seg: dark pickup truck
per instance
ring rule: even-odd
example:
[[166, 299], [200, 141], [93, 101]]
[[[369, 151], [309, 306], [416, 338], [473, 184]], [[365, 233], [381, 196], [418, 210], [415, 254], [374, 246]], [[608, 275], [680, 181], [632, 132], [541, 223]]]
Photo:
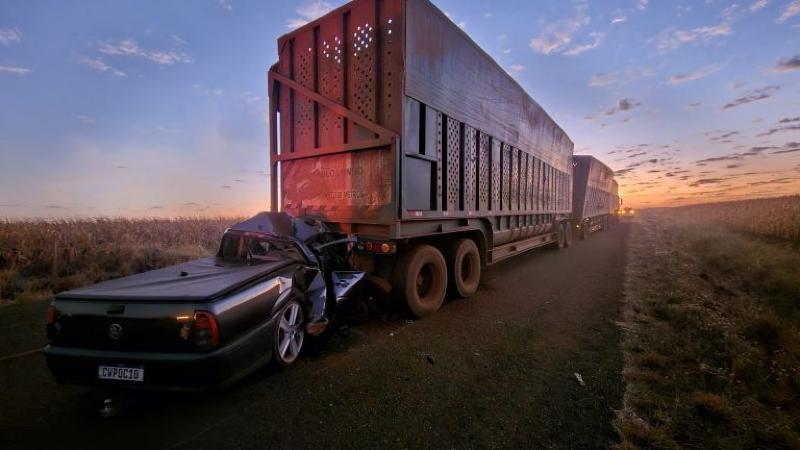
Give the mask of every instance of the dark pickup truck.
[[297, 219], [283, 213], [262, 213], [234, 226], [224, 233], [218, 253], [214, 256], [105, 282], [58, 294], [48, 309], [47, 333], [49, 342], [44, 352], [50, 370], [59, 382], [114, 387], [132, 387], [192, 389], [229, 384], [268, 363], [287, 365], [294, 362], [301, 350], [307, 334], [319, 334], [326, 328], [337, 305], [358, 294], [363, 273], [348, 270], [346, 255], [352, 244], [317, 221]]

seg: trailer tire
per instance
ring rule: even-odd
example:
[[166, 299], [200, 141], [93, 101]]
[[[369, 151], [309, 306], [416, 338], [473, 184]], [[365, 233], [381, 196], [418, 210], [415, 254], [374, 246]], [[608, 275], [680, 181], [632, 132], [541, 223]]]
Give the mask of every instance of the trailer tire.
[[447, 267], [442, 253], [435, 247], [428, 245], [417, 245], [409, 248], [402, 254], [395, 269], [393, 290], [405, 301], [411, 313], [417, 317], [424, 317], [434, 313], [442, 306], [447, 288]]
[[579, 235], [580, 240], [584, 240], [588, 239], [591, 222], [587, 220], [583, 222], [580, 226], [580, 230]]
[[468, 238], [455, 239], [448, 247], [446, 257], [449, 281], [448, 286], [451, 295], [461, 298], [467, 298], [473, 295], [477, 290], [480, 282], [481, 272], [481, 260], [479, 251], [477, 246], [473, 240]]
[[565, 239], [564, 241], [565, 243], [564, 247], [567, 248], [571, 247], [573, 242], [573, 231], [571, 223], [569, 221], [565, 221], [562, 225], [563, 226]]

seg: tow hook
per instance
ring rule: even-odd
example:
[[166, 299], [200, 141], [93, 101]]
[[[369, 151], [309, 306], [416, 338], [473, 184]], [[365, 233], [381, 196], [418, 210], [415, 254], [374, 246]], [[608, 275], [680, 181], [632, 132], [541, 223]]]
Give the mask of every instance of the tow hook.
[[103, 402], [103, 407], [99, 411], [101, 417], [106, 418], [111, 418], [116, 416], [120, 414], [126, 405], [127, 406], [130, 402], [130, 400], [123, 400], [110, 398], [106, 398]]

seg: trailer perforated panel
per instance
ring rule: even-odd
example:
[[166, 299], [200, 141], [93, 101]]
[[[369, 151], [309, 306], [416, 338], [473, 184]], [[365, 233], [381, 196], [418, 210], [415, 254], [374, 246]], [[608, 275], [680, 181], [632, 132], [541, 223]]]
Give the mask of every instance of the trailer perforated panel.
[[[348, 57], [352, 59], [348, 82], [348, 106], [360, 115], [374, 122], [376, 115], [376, 69], [375, 16], [375, 2], [361, 2], [350, 12], [348, 27], [348, 39], [350, 43]], [[349, 130], [351, 141], [371, 137], [372, 133], [357, 125], [353, 125]]]
[[[343, 39], [343, 21], [327, 21], [321, 23], [317, 46], [321, 50], [317, 52], [319, 89], [320, 94], [340, 105], [344, 102], [344, 61], [346, 49]], [[342, 117], [324, 107], [319, 107], [319, 145], [324, 147], [344, 143], [344, 121]]]
[[[303, 96], [297, 95], [294, 99], [294, 119], [295, 133], [294, 150], [306, 149], [315, 147], [315, 129], [316, 125], [314, 105], [312, 101]], [[314, 46], [313, 33], [305, 33], [298, 36], [295, 45], [298, 50], [295, 55], [293, 71], [297, 82], [307, 88], [314, 89]]]
[[456, 211], [459, 209], [460, 197], [459, 193], [460, 189], [461, 144], [460, 141], [460, 123], [452, 118], [447, 117], [446, 122], [446, 130], [445, 134], [446, 140], [445, 168], [446, 172], [445, 181], [446, 186], [445, 205], [445, 210], [450, 211]]
[[510, 210], [519, 210], [519, 150], [515, 148], [511, 148], [511, 196], [511, 201]]
[[494, 210], [498, 210], [502, 209], [500, 200], [501, 182], [501, 143], [492, 137], [489, 141], [490, 147], [489, 147], [491, 159], [491, 187], [491, 202], [490, 209]]
[[502, 147], [502, 207], [503, 210], [510, 210], [511, 208], [511, 147], [503, 142]]
[[476, 166], [476, 130], [468, 125], [464, 125], [464, 150], [463, 155], [464, 159], [463, 164], [464, 169], [462, 190], [463, 194], [463, 209], [469, 211], [473, 211], [477, 209], [476, 200], [476, 189], [477, 185], [476, 180]]
[[478, 209], [484, 211], [489, 209], [489, 190], [490, 182], [489, 178], [490, 170], [489, 166], [490, 162], [490, 137], [483, 133], [479, 132], [479, 159], [478, 163], [479, 169], [479, 200]]

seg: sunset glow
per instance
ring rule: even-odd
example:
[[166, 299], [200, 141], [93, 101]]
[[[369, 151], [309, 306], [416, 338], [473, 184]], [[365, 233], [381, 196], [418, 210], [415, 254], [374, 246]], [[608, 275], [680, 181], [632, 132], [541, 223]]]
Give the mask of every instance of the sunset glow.
[[[276, 59], [277, 37], [343, 3], [337, 0], [265, 1], [227, 0], [116, 2], [86, 1], [79, 7], [62, 2], [32, 3], [14, 0], [0, 4], [0, 187], [0, 217], [248, 215], [269, 208], [266, 73]], [[623, 202], [637, 208], [800, 193], [800, 0], [748, 0], [740, 3], [718, 0], [671, 2], [642, 0], [496, 1], [434, 0], [436, 4], [520, 83], [573, 138], [576, 154], [594, 154], [617, 172]]]

